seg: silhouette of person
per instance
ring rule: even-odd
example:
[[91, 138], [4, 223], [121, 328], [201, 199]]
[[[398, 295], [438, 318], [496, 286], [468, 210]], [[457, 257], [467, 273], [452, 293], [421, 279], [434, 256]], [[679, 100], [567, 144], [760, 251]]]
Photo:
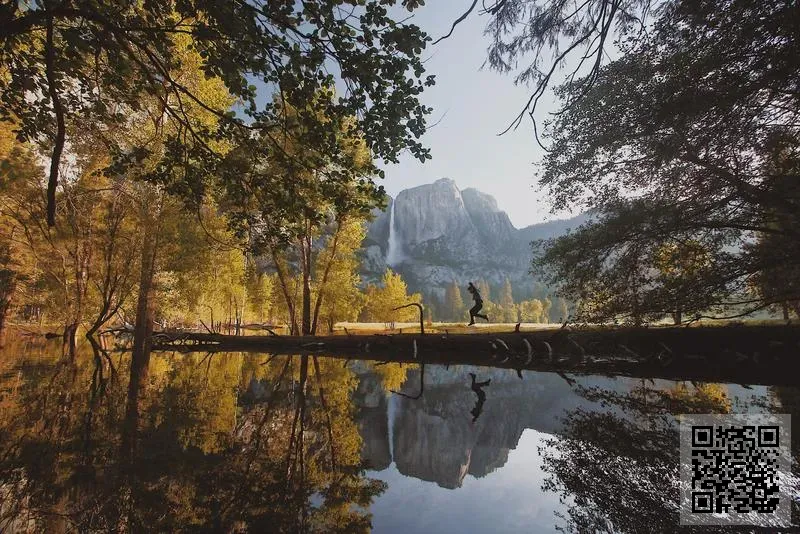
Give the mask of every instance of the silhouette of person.
[[483, 301], [479, 293], [471, 281], [468, 285], [468, 290], [472, 295], [475, 304], [469, 311], [470, 317], [470, 321], [468, 326], [474, 325], [475, 317], [479, 317], [489, 322], [487, 315], [478, 313], [482, 308]]
[[489, 386], [491, 379], [481, 382], [476, 382], [476, 375], [473, 373], [469, 373], [471, 380], [471, 390], [477, 394], [477, 400], [475, 406], [470, 412], [473, 416], [472, 423], [476, 422], [482, 411], [484, 403], [486, 399], [486, 394], [483, 390], [483, 387]]

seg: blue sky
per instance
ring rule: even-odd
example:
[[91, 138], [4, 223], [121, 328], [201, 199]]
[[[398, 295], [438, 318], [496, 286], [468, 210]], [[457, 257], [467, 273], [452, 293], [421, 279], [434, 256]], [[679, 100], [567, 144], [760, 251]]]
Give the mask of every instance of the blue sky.
[[[489, 39], [482, 34], [488, 17], [477, 15], [478, 8], [468, 18], [457, 26], [452, 36], [425, 51], [427, 72], [436, 75], [437, 83], [424, 94], [422, 99], [425, 104], [434, 108], [430, 123], [443, 119], [424, 136], [424, 143], [431, 148], [433, 159], [422, 164], [407, 153], [398, 164], [385, 167], [386, 179], [382, 183], [390, 195], [395, 196], [401, 190], [447, 177], [454, 179], [461, 189], [472, 187], [493, 195], [517, 227], [568, 216], [569, 214], [551, 215], [545, 192], [539, 190], [534, 177], [536, 166], [544, 153], [535, 140], [530, 120], [526, 119], [517, 130], [498, 136], [518, 114], [528, 99], [531, 88], [513, 85], [513, 77], [482, 68]], [[435, 39], [446, 33], [453, 22], [470, 5], [469, 1], [429, 1], [417, 10], [411, 21], [419, 26]], [[539, 117], [544, 119], [556, 104], [550, 95], [540, 103]]]

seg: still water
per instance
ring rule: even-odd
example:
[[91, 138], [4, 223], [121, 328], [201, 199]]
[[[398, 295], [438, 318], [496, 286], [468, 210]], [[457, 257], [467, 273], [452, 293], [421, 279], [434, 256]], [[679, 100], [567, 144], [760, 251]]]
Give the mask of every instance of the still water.
[[[795, 388], [692, 383], [532, 372], [519, 376], [516, 371], [483, 367], [386, 364], [335, 358], [236, 353], [153, 353], [137, 413], [128, 406], [129, 353], [84, 344], [73, 359], [63, 353], [60, 343], [12, 338], [0, 352], [0, 532], [445, 532], [677, 532], [678, 436], [675, 413], [799, 412], [800, 392]], [[133, 448], [122, 445], [136, 428]]]

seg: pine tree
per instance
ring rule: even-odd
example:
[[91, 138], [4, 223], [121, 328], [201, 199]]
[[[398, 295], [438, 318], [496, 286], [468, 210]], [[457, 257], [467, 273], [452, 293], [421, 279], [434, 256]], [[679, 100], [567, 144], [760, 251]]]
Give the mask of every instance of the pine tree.
[[507, 277], [501, 290], [498, 304], [499, 304], [501, 310], [503, 322], [516, 322], [518, 318], [517, 308], [516, 308], [513, 297], [513, 290], [510, 281]]
[[464, 320], [465, 306], [460, 287], [455, 280], [445, 288], [445, 313], [448, 319], [454, 321], [459, 321]]
[[482, 298], [485, 302], [491, 301], [491, 293], [489, 283], [485, 280], [481, 279], [475, 284]]

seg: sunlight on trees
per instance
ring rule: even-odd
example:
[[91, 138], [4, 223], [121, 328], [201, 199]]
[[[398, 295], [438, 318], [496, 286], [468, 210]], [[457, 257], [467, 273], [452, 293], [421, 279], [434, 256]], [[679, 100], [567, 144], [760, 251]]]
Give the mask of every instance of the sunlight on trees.
[[412, 307], [396, 310], [394, 308], [413, 302], [422, 303], [422, 296], [417, 293], [409, 295], [406, 284], [400, 275], [387, 268], [385, 272], [380, 285], [368, 284], [366, 291], [366, 303], [361, 315], [360, 320], [367, 322], [382, 322], [386, 323], [405, 322], [417, 322], [419, 317], [417, 308]]

